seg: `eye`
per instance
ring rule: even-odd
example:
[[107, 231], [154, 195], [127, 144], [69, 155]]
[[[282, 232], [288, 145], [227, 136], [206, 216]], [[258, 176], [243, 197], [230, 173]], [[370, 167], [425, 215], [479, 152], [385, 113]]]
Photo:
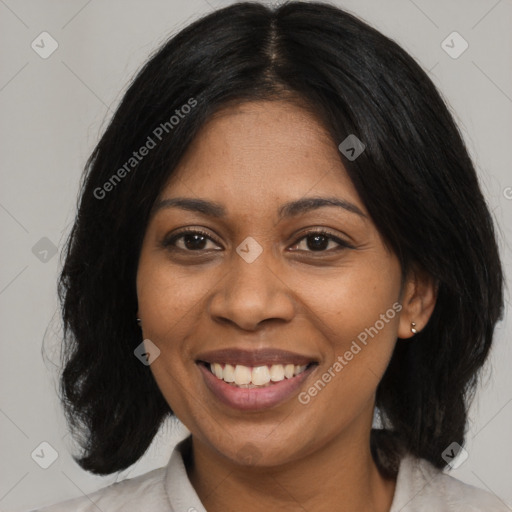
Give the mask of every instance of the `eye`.
[[[331, 252], [345, 249], [346, 248], [354, 248], [352, 245], [336, 236], [324, 230], [309, 231], [305, 236], [301, 237], [293, 246], [292, 251], [319, 252]], [[296, 249], [302, 244], [303, 249]], [[329, 248], [329, 244], [334, 244], [334, 247]]]
[[217, 244], [208, 233], [200, 230], [185, 230], [173, 235], [169, 238], [167, 238], [161, 243], [165, 248], [172, 249], [177, 249], [188, 252], [198, 252], [208, 250], [220, 250], [213, 247], [207, 248], [208, 241]]
[[[188, 229], [174, 234], [162, 242], [163, 247], [169, 249], [175, 249], [187, 252], [199, 252], [211, 250], [223, 250], [218, 248], [219, 244], [206, 232], [199, 230], [194, 230]], [[307, 252], [319, 252], [323, 253], [336, 251], [354, 247], [347, 242], [332, 234], [324, 230], [317, 230], [308, 232], [294, 243], [291, 249], [292, 251]], [[213, 243], [213, 247], [208, 247], [209, 242]], [[328, 247], [334, 243], [334, 247]], [[303, 248], [300, 248], [301, 244]]]

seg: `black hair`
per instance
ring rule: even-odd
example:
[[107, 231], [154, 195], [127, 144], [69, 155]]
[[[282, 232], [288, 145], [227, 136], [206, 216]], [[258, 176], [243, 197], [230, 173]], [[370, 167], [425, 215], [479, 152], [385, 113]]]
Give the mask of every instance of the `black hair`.
[[[355, 161], [338, 154], [380, 234], [398, 257], [404, 273], [413, 266], [425, 270], [437, 283], [437, 303], [427, 326], [410, 341], [398, 341], [390, 363], [378, 387], [376, 401], [386, 428], [372, 431], [372, 451], [379, 456], [384, 471], [393, 472], [390, 462], [405, 450], [441, 468], [446, 465], [441, 453], [454, 441], [463, 446], [469, 405], [480, 370], [490, 350], [495, 325], [503, 313], [503, 276], [492, 219], [463, 139], [446, 105], [427, 74], [399, 45], [351, 14], [325, 3], [295, 1], [273, 8], [249, 1], [220, 9], [190, 24], [158, 49], [136, 75], [87, 163], [81, 185], [77, 216], [65, 248], [65, 259], [58, 286], [64, 326], [63, 359], [60, 393], [67, 419], [83, 450], [77, 462], [90, 473], [107, 474], [127, 468], [144, 454], [164, 420], [173, 414], [149, 370], [132, 353], [141, 342], [141, 332], [135, 321], [137, 309], [136, 276], [140, 249], [152, 206], [195, 135], [213, 113], [229, 104], [258, 100], [295, 100], [319, 118], [336, 146], [352, 133], [366, 145], [362, 154]], [[144, 158], [134, 155], [142, 146], [152, 147]]]

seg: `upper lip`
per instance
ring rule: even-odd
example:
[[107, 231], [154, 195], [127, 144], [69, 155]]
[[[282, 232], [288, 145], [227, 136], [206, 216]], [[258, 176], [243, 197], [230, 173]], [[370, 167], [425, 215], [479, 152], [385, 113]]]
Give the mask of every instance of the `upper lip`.
[[289, 351], [271, 348], [266, 348], [255, 350], [248, 350], [233, 348], [227, 348], [216, 350], [200, 353], [195, 360], [210, 363], [226, 363], [224, 364], [251, 366], [251, 367], [278, 364], [284, 364], [305, 365], [317, 362], [313, 357], [303, 355]]

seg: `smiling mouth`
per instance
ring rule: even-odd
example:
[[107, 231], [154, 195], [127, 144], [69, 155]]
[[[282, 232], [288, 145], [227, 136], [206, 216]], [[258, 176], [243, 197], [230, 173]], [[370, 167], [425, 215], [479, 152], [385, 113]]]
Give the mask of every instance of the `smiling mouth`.
[[272, 386], [288, 379], [292, 379], [318, 363], [313, 362], [304, 365], [284, 364], [277, 364], [256, 366], [234, 365], [223, 363], [210, 363], [203, 361], [197, 361], [201, 364], [220, 380], [234, 387], [243, 388], [262, 388]]

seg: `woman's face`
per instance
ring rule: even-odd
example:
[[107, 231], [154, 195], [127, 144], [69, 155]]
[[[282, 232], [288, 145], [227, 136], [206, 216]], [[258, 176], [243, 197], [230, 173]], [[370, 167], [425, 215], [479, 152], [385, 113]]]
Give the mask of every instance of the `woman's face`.
[[[337, 148], [311, 115], [287, 102], [253, 102], [224, 109], [202, 129], [158, 199], [143, 242], [137, 277], [138, 315], [142, 320], [143, 336], [159, 348], [160, 354], [149, 367], [170, 407], [202, 445], [236, 463], [276, 465], [313, 453], [341, 436], [366, 436], [372, 424], [375, 391], [391, 356], [397, 336], [408, 337], [409, 323], [400, 318], [401, 269], [396, 256], [388, 251], [342, 165]], [[309, 198], [335, 199], [339, 204], [313, 204]], [[201, 230], [200, 235], [182, 233], [188, 230]], [[177, 197], [191, 201], [170, 204]]]

